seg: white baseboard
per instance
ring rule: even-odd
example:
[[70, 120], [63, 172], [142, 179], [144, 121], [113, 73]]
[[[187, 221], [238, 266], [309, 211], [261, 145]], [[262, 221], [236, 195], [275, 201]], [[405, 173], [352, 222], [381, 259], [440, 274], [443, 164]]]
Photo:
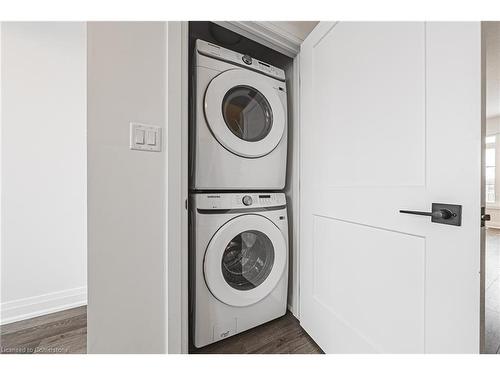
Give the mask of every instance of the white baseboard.
[[0, 324], [6, 324], [43, 315], [87, 304], [87, 287], [80, 287], [32, 297], [5, 302], [1, 304], [0, 311]]

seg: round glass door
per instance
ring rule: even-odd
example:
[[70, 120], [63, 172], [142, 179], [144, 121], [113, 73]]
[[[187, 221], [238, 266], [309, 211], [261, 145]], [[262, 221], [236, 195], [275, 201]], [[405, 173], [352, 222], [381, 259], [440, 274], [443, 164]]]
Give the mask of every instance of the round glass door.
[[272, 123], [273, 119], [271, 106], [265, 97], [255, 88], [248, 86], [235, 86], [228, 91], [224, 97], [222, 104], [222, 110], [225, 123], [234, 135], [245, 141], [252, 142], [256, 142], [265, 138], [269, 133], [272, 127]]
[[222, 257], [221, 267], [223, 276], [227, 283], [232, 287], [238, 290], [250, 290], [260, 285], [269, 275], [272, 269], [274, 262], [274, 248], [269, 237], [260, 231], [251, 230], [240, 233], [231, 240], [226, 247]]
[[245, 214], [234, 218], [225, 223], [212, 237], [207, 247], [204, 259], [203, 270], [206, 284], [213, 296], [222, 302], [231, 306], [248, 306], [261, 300], [272, 292], [284, 274], [288, 256], [287, 243], [279, 228], [268, 218], [255, 214]]
[[220, 74], [211, 80], [205, 92], [204, 103], [205, 118], [212, 133], [219, 143], [229, 151], [239, 156], [251, 158], [263, 157], [271, 152], [277, 147], [286, 131], [287, 126], [286, 115], [286, 93], [277, 89], [275, 80], [258, 73], [245, 69], [231, 69]]

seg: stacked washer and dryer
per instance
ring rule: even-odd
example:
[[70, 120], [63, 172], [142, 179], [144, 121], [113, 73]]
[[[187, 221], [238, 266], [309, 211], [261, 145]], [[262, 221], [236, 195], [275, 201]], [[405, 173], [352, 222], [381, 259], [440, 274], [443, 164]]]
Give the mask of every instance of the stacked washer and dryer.
[[194, 346], [200, 348], [284, 315], [287, 307], [288, 259], [288, 221], [285, 195], [279, 191], [285, 188], [287, 151], [287, 98], [284, 71], [261, 61], [201, 40], [196, 40], [194, 57], [193, 117], [190, 140], [190, 243], [191, 333]]

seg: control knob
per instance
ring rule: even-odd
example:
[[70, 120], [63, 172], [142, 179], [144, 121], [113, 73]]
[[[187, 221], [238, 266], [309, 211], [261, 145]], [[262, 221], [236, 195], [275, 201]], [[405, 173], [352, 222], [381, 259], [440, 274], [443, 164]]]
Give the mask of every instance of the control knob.
[[252, 63], [252, 57], [248, 55], [243, 55], [242, 58], [243, 62], [248, 65], [251, 65]]
[[252, 203], [252, 197], [248, 195], [245, 195], [242, 200], [242, 203], [246, 206], [250, 206]]

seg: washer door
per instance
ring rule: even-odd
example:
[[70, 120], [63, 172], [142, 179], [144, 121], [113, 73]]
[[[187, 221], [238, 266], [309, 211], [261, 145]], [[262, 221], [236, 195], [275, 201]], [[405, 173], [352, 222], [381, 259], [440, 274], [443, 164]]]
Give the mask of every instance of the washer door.
[[205, 94], [205, 114], [207, 122], [213, 134], [220, 144], [230, 151], [240, 156], [252, 158], [261, 157], [271, 152], [279, 143], [284, 133], [286, 119], [284, 109], [277, 91], [270, 83], [269, 79], [257, 73], [241, 69], [233, 69], [221, 73], [210, 82]]
[[207, 286], [213, 295], [223, 303], [233, 306], [248, 306], [261, 300], [273, 290], [281, 278], [285, 268], [287, 256], [287, 249], [286, 242], [281, 232], [275, 224], [265, 217], [254, 214], [246, 214], [232, 219], [219, 229], [212, 238], [206, 250], [204, 262], [204, 273]]

